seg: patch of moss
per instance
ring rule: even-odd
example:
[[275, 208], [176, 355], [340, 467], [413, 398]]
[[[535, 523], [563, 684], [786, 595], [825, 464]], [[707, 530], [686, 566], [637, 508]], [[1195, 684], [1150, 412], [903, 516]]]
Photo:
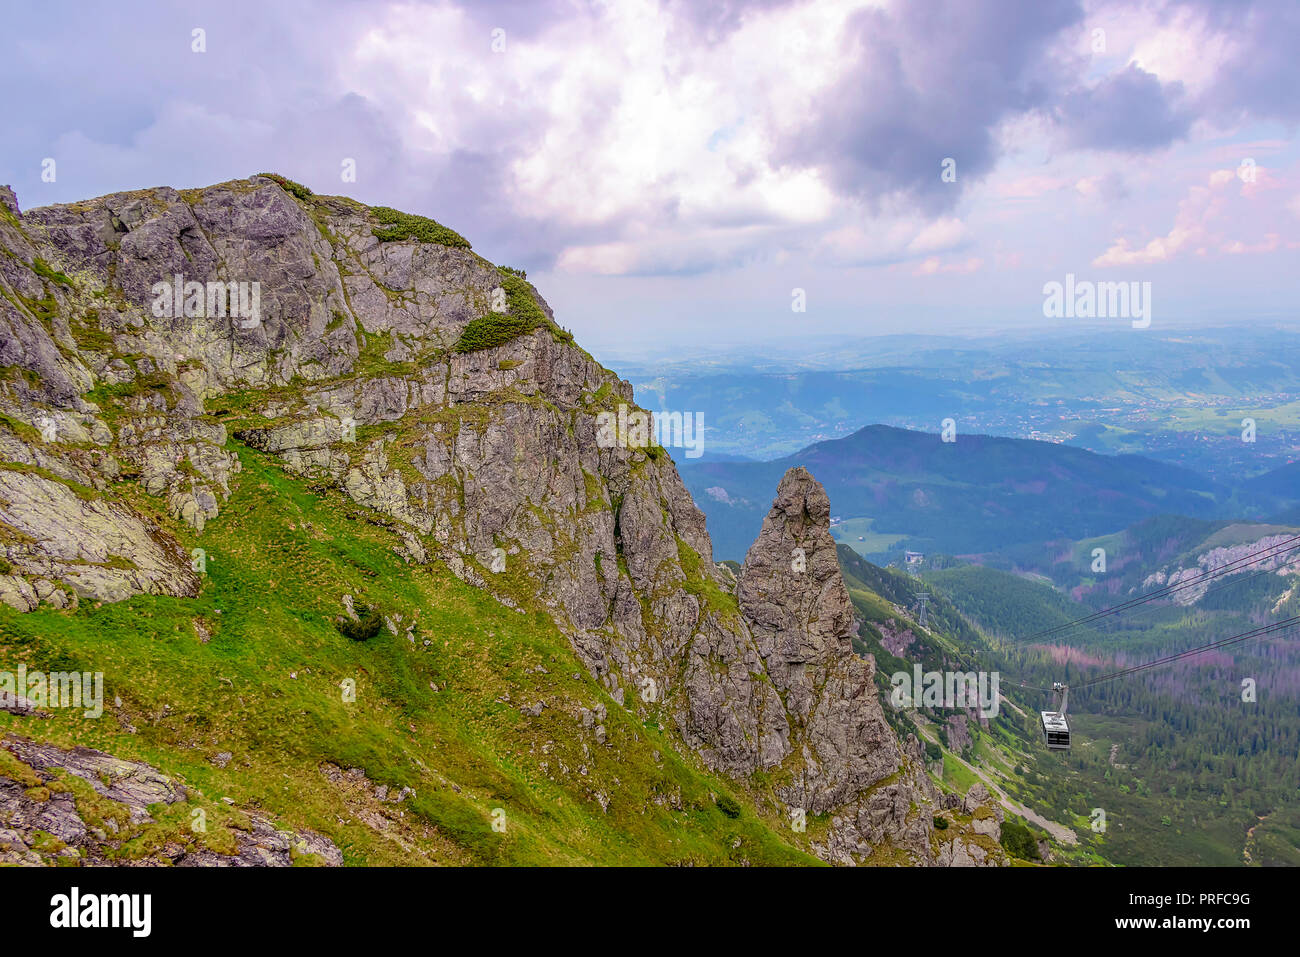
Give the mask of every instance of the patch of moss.
[[466, 239], [454, 231], [430, 218], [402, 212], [388, 207], [372, 207], [371, 212], [382, 226], [373, 230], [373, 234], [382, 242], [413, 240], [455, 248], [471, 249], [471, 245]]
[[164, 372], [156, 372], [151, 374], [139, 376], [129, 382], [101, 385], [86, 393], [85, 397], [99, 405], [111, 404], [113, 400], [128, 398], [143, 394], [148, 391], [170, 392], [174, 385]]
[[102, 327], [99, 318], [99, 314], [94, 310], [88, 310], [81, 320], [70, 323], [70, 330], [74, 340], [80, 349], [99, 352], [113, 352], [115, 345], [115, 341], [113, 335]]
[[63, 273], [55, 270], [40, 257], [33, 259], [32, 268], [36, 274], [47, 280], [71, 289], [75, 288], [72, 280]]
[[89, 782], [65, 771], [58, 771], [58, 781], [62, 790], [72, 794], [79, 814], [88, 826], [109, 830], [116, 834], [125, 833], [131, 824], [131, 814], [126, 806], [99, 794]]
[[725, 619], [739, 617], [739, 609], [736, 597], [723, 589], [717, 583], [705, 570], [703, 559], [690, 545], [679, 537], [677, 538], [679, 562], [686, 577], [683, 587], [686, 591], [700, 599], [702, 609], [712, 611]]
[[7, 749], [0, 747], [0, 776], [17, 782], [27, 788], [39, 787], [44, 783], [42, 778], [30, 767], [19, 759]]
[[418, 369], [418, 363], [413, 361], [393, 361], [384, 357], [398, 345], [391, 330], [380, 332], [362, 333], [363, 338], [358, 350], [358, 357], [353, 369], [354, 374], [368, 378], [387, 376], [404, 376], [413, 374]]
[[36, 830], [32, 837], [32, 848], [39, 853], [46, 854], [54, 854], [68, 847], [65, 843], [51, 833], [43, 830]]
[[38, 319], [43, 322], [50, 322], [58, 313], [59, 309], [57, 301], [50, 294], [39, 300], [18, 293], [18, 298], [27, 309]]
[[14, 418], [0, 411], [0, 424], [8, 428], [17, 436], [25, 442], [31, 444], [41, 440], [40, 433], [37, 428], [27, 423]]
[[586, 509], [605, 509], [604, 485], [602, 481], [584, 468], [583, 472], [586, 497]]

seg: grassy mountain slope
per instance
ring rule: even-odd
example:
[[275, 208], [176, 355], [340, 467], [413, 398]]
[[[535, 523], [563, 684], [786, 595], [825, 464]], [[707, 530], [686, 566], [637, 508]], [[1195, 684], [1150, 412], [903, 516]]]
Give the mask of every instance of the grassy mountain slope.
[[[295, 826], [308, 827], [335, 840], [349, 864], [641, 864], [818, 863], [793, 844], [817, 832], [795, 836], [775, 818], [758, 819], [734, 784], [700, 771], [651, 721], [637, 721], [590, 678], [565, 639], [540, 609], [519, 613], [459, 580], [439, 564], [407, 565], [392, 550], [400, 541], [368, 512], [332, 491], [293, 480], [262, 454], [231, 443], [244, 464], [233, 497], [201, 536], [207, 562], [201, 594], [194, 599], [152, 596], [65, 611], [45, 607], [25, 615], [0, 606], [0, 660], [12, 667], [105, 672], [106, 715], [94, 722], [62, 710], [46, 721], [0, 713], [0, 731], [34, 735], [64, 746], [81, 744], [152, 764], [215, 803], [227, 796]], [[364, 643], [344, 638], [335, 626], [343, 593], [416, 624], [413, 642], [386, 629]], [[141, 493], [135, 502], [190, 546], [199, 540]], [[399, 805], [374, 797], [381, 785], [415, 791]], [[363, 770], [369, 784], [338, 776], [331, 767]], [[581, 710], [604, 707], [607, 717], [584, 724]], [[355, 703], [345, 702], [341, 682], [355, 681]], [[497, 808], [504, 812], [504, 832], [492, 829]], [[211, 760], [222, 751], [233, 757], [223, 768]]]

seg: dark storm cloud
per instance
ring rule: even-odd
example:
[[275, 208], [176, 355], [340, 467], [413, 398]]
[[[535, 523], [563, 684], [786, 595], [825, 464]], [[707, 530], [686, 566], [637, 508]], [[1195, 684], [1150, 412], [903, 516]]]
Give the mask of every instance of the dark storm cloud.
[[1216, 79], [1197, 104], [1201, 113], [1221, 119], [1270, 118], [1293, 123], [1300, 121], [1300, 7], [1296, 0], [1255, 0], [1251, 2], [1225, 3], [1220, 0], [1178, 0], [1170, 9], [1190, 9], [1205, 17], [1210, 26], [1230, 41], [1232, 52]]
[[1074, 148], [1092, 148], [1112, 150], [1141, 151], [1163, 147], [1186, 135], [1194, 117], [1184, 103], [1182, 84], [1161, 84], [1157, 77], [1131, 64], [1125, 70], [1112, 75], [1093, 87], [1073, 90], [1064, 96], [1056, 116], [1067, 144]]
[[[852, 19], [846, 40], [856, 52], [856, 64], [821, 99], [808, 123], [783, 145], [782, 160], [823, 168], [840, 189], [865, 199], [902, 193], [930, 213], [951, 206], [964, 183], [985, 173], [996, 159], [994, 132], [1002, 119], [1050, 104], [1050, 95], [1061, 82], [1056, 67], [1046, 55], [1047, 46], [1063, 29], [1082, 20], [1082, 10], [1076, 2], [1005, 2], [1001, 0], [923, 0], [887, 10], [864, 10]], [[950, 156], [957, 163], [957, 185], [941, 182], [941, 161]]]

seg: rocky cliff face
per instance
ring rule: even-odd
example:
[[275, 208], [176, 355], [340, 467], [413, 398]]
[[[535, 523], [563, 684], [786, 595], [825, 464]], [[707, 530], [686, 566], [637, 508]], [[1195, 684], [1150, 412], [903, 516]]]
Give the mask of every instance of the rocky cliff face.
[[[1140, 585], [1143, 591], [1159, 587], [1177, 587], [1170, 599], [1180, 605], [1188, 606], [1196, 604], [1207, 594], [1213, 580], [1210, 576], [1217, 570], [1225, 568], [1273, 572], [1280, 577], [1300, 576], [1300, 558], [1281, 547], [1293, 540], [1290, 534], [1272, 534], [1236, 544], [1209, 548], [1195, 556], [1195, 564], [1185, 567], [1181, 565], [1163, 568], [1145, 578]], [[1258, 559], [1254, 557], [1270, 550], [1277, 550], [1268, 558]]]
[[[851, 653], [852, 611], [836, 561], [826, 493], [804, 469], [788, 472], [737, 582], [714, 564], [704, 519], [663, 450], [598, 441], [598, 415], [634, 405], [631, 388], [573, 344], [536, 291], [513, 271], [497, 269], [432, 221], [397, 218], [347, 199], [316, 196], [277, 178], [259, 176], [198, 190], [153, 189], [20, 213], [12, 192], [0, 191], [0, 532], [0, 599], [18, 609], [117, 600], [139, 592], [191, 596], [202, 586], [194, 560], [168, 529], [170, 523], [200, 532], [229, 496], [240, 465], [232, 440], [274, 455], [293, 473], [338, 487], [398, 533], [407, 562], [438, 562], [510, 605], [544, 608], [566, 632], [591, 674], [625, 707], [670, 726], [708, 765], [754, 785], [785, 818], [829, 817], [815, 850], [836, 862], [940, 860], [931, 824], [935, 805], [915, 739], [901, 745], [884, 720], [873, 682], [873, 663]], [[509, 335], [480, 334], [502, 316], [519, 321]]]

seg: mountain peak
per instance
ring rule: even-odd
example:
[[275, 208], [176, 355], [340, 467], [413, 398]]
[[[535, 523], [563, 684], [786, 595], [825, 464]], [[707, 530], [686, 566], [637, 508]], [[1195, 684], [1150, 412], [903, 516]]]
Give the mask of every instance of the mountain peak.
[[738, 595], [742, 610], [755, 625], [754, 630], [764, 659], [777, 658], [783, 665], [806, 662], [848, 651], [853, 610], [839, 570], [835, 543], [829, 533], [830, 502], [822, 486], [803, 466], [789, 469], [778, 485], [776, 497], [755, 543], [748, 552], [739, 580]]

